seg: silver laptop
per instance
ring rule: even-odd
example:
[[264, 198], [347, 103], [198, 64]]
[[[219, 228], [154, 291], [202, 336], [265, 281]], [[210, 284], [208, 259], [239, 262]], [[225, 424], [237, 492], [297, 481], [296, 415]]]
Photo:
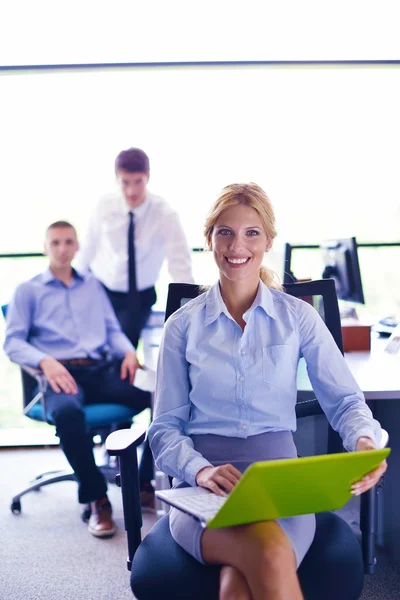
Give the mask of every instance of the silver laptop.
[[159, 499], [176, 508], [190, 515], [199, 521], [205, 528], [208, 522], [212, 520], [226, 501], [228, 496], [220, 496], [202, 487], [186, 487], [182, 488], [156, 491], [156, 495]]

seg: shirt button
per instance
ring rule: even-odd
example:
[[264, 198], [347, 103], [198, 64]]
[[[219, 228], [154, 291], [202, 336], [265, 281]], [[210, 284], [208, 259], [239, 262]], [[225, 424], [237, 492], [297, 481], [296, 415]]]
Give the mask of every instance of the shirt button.
[[244, 424], [240, 427], [244, 430], [246, 430], [247, 429], [247, 425]]
[[243, 348], [240, 352], [240, 353], [242, 356], [246, 354], [244, 353], [246, 353], [244, 349]]
[[245, 376], [240, 376], [239, 379], [239, 381], [243, 382], [245, 378], [243, 377]]

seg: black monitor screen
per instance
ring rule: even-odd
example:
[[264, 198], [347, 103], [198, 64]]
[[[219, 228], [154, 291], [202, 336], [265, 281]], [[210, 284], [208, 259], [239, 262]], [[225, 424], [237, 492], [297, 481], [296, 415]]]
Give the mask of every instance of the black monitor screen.
[[325, 267], [321, 277], [325, 278], [331, 278], [335, 280], [337, 294], [339, 299], [365, 304], [359, 265], [356, 239], [353, 237], [346, 239], [327, 240], [319, 244], [323, 254], [323, 260]]

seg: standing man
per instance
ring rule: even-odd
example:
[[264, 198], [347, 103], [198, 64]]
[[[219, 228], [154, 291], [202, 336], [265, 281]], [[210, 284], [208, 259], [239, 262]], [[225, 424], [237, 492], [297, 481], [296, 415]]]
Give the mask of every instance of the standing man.
[[[92, 403], [114, 403], [124, 404], [139, 412], [151, 406], [150, 394], [134, 387], [133, 383], [138, 364], [134, 347], [123, 332], [102, 285], [90, 274], [83, 276], [71, 268], [71, 262], [79, 246], [74, 227], [66, 221], [58, 221], [49, 226], [46, 233], [45, 252], [49, 258], [49, 266], [46, 271], [18, 286], [7, 312], [7, 324], [4, 348], [10, 359], [19, 364], [41, 369], [49, 385], [45, 393], [46, 408], [56, 426], [61, 446], [75, 473], [78, 483], [78, 496], [81, 503], [91, 503], [91, 516], [89, 522], [89, 532], [96, 537], [112, 536], [115, 532], [111, 506], [107, 497], [107, 483], [94, 461], [92, 440], [86, 429], [83, 406]], [[143, 456], [139, 470], [140, 485], [143, 495], [147, 496], [152, 476], [152, 463]]]
[[178, 214], [164, 199], [149, 192], [147, 188], [150, 170], [148, 157], [142, 149], [130, 148], [119, 153], [115, 162], [115, 171], [120, 193], [108, 195], [101, 199], [89, 223], [86, 242], [77, 260], [77, 267], [82, 271], [90, 267], [95, 276], [102, 282], [107, 292], [123, 330], [136, 348], [141, 331], [145, 325], [156, 299], [155, 286], [163, 261], [167, 258], [169, 271], [173, 282], [193, 282], [190, 253]]

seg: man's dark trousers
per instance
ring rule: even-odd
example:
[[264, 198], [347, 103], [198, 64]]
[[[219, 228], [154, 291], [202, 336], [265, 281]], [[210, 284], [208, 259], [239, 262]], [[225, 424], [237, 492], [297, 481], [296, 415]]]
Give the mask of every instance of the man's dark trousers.
[[118, 292], [110, 290], [104, 286], [113, 307], [122, 329], [125, 334], [130, 340], [134, 347], [137, 348], [141, 333], [150, 315], [152, 306], [156, 303], [156, 294], [154, 286], [139, 292], [132, 298], [128, 293]]
[[[102, 474], [95, 463], [93, 452], [93, 441], [88, 433], [84, 418], [83, 405], [98, 403], [119, 403], [134, 409], [138, 413], [151, 406], [151, 394], [132, 386], [127, 380], [121, 380], [120, 375], [121, 360], [90, 365], [65, 365], [78, 385], [78, 394], [55, 393], [49, 385], [45, 394], [46, 410], [50, 413], [55, 424], [60, 443], [68, 461], [76, 474], [78, 482], [78, 494], [79, 502], [86, 503], [102, 498], [106, 494], [107, 484]], [[141, 462], [139, 469], [139, 477], [141, 482], [151, 481], [152, 476], [152, 462], [148, 473], [149, 467], [146, 460]]]

